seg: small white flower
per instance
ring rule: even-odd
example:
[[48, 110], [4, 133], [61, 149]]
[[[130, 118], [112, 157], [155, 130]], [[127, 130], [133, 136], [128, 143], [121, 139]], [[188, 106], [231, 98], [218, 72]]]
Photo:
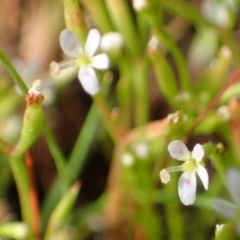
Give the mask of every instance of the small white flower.
[[123, 45], [123, 38], [121, 34], [117, 32], [110, 32], [108, 33], [103, 35], [101, 41], [100, 46], [103, 51], [108, 51], [121, 49]]
[[[200, 144], [196, 144], [192, 152], [189, 152], [186, 146], [183, 142], [179, 140], [175, 140], [170, 143], [168, 147], [169, 152], [172, 157], [180, 161], [184, 161], [183, 165], [171, 167], [163, 169], [168, 172], [183, 171], [183, 173], [180, 177], [178, 184], [178, 192], [180, 199], [184, 205], [190, 205], [194, 203], [196, 196], [196, 185], [197, 187], [196, 172], [201, 180], [205, 189], [208, 190], [208, 180], [209, 182], [208, 174], [206, 170], [200, 162], [201, 162], [204, 156], [204, 149]], [[167, 182], [162, 178], [163, 174], [160, 174], [160, 177], [163, 182]], [[164, 175], [166, 177], [166, 171]]]
[[223, 224], [216, 224], [215, 235], [216, 236], [222, 231], [225, 225]]
[[137, 11], [141, 11], [147, 7], [147, 3], [146, 0], [133, 0], [133, 8]]
[[156, 51], [160, 46], [160, 44], [156, 36], [154, 34], [150, 39], [148, 43], [148, 48], [152, 51]]
[[143, 159], [147, 157], [149, 152], [149, 147], [146, 142], [135, 142], [137, 143], [133, 143], [131, 146], [132, 149], [140, 159]]
[[134, 160], [133, 156], [129, 153], [124, 153], [121, 157], [122, 164], [126, 167], [129, 167], [133, 165], [134, 161]]
[[203, 15], [206, 19], [214, 24], [219, 27], [224, 27], [228, 26], [230, 19], [229, 7], [225, 4], [219, 1], [215, 0], [204, 0], [201, 7], [202, 13]]
[[67, 29], [66, 29], [61, 32], [60, 37], [60, 45], [65, 54], [75, 59], [69, 62], [62, 65], [57, 66], [55, 62], [51, 64], [51, 68], [54, 74], [59, 73], [62, 69], [73, 66], [79, 66], [78, 78], [82, 85], [85, 91], [91, 95], [95, 95], [99, 90], [99, 85], [97, 77], [95, 72], [93, 68], [101, 70], [107, 69], [109, 65], [109, 60], [108, 56], [104, 53], [94, 56], [99, 46], [101, 39], [100, 32], [96, 29], [90, 29], [84, 48], [81, 45], [77, 37], [74, 33]]
[[224, 105], [222, 106], [220, 106], [217, 110], [217, 115], [221, 120], [225, 121], [229, 121], [231, 118], [231, 111], [229, 107], [230, 106]]

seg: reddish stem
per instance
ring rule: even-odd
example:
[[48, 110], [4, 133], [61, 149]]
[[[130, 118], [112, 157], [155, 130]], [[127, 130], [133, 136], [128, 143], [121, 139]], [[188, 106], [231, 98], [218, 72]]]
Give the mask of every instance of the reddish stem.
[[224, 86], [212, 101], [208, 106], [199, 116], [194, 123], [189, 132], [191, 133], [194, 128], [206, 117], [210, 110], [214, 108], [217, 104], [219, 100], [225, 91], [232, 85], [237, 82], [240, 76], [240, 70], [236, 72]]
[[31, 206], [28, 206], [31, 208], [31, 212], [33, 216], [33, 223], [32, 223], [34, 235], [36, 239], [37, 240], [41, 240], [41, 226], [39, 208], [38, 196], [37, 193], [35, 179], [33, 159], [32, 158], [29, 151], [25, 153], [25, 160], [28, 171], [30, 182], [30, 191], [29, 196], [31, 204]]

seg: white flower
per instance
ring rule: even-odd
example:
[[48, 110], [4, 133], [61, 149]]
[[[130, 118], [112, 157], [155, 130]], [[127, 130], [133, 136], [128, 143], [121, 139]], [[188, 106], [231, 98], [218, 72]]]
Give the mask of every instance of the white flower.
[[160, 44], [156, 36], [154, 35], [153, 35], [148, 42], [148, 48], [152, 51], [156, 51], [160, 46]]
[[146, 0], [133, 0], [133, 8], [137, 11], [141, 11], [147, 7], [147, 3]]
[[135, 142], [137, 143], [133, 143], [131, 146], [132, 150], [136, 153], [137, 157], [140, 157], [138, 158], [143, 159], [147, 157], [149, 153], [149, 147], [146, 142]]
[[121, 49], [123, 45], [123, 38], [121, 34], [117, 32], [110, 32], [108, 33], [103, 35], [101, 41], [100, 45], [102, 50], [105, 51], [109, 51]]
[[62, 65], [59, 65], [54, 62], [50, 66], [54, 74], [58, 74], [62, 69], [73, 66], [79, 66], [78, 78], [86, 92], [94, 96], [99, 90], [99, 85], [97, 77], [95, 72], [93, 68], [101, 70], [107, 69], [109, 65], [109, 60], [108, 56], [104, 53], [94, 56], [99, 46], [101, 39], [100, 32], [96, 29], [91, 29], [89, 32], [84, 48], [83, 48], [78, 40], [77, 36], [69, 30], [67, 28], [61, 32], [60, 37], [60, 45], [65, 54], [75, 59], [69, 62]]
[[230, 6], [228, 6], [220, 1], [214, 0], [204, 0], [201, 7], [202, 13], [203, 15], [206, 19], [214, 24], [219, 27], [225, 27], [229, 25], [230, 18], [230, 14], [229, 10]]
[[215, 236], [216, 236], [221, 232], [222, 232], [223, 229], [225, 225], [223, 224], [216, 224], [215, 232]]
[[183, 165], [171, 167], [165, 169], [160, 172], [160, 177], [163, 183], [169, 182], [163, 178], [167, 175], [166, 173], [178, 171], [183, 171], [183, 173], [180, 177], [178, 184], [178, 192], [180, 199], [184, 205], [190, 205], [194, 203], [196, 195], [196, 185], [197, 187], [196, 172], [201, 180], [205, 189], [208, 190], [208, 180], [209, 182], [208, 174], [205, 168], [200, 163], [204, 156], [204, 149], [200, 144], [196, 144], [192, 152], [189, 152], [186, 146], [183, 142], [179, 140], [175, 140], [170, 143], [168, 147], [169, 152], [172, 157], [180, 161], [184, 161]]
[[129, 153], [124, 153], [121, 157], [122, 164], [126, 167], [129, 167], [133, 165], [134, 161], [134, 160], [133, 156]]

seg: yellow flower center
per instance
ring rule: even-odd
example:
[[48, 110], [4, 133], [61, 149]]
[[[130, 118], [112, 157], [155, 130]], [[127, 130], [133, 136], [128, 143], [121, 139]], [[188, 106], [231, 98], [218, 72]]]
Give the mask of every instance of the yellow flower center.
[[195, 159], [191, 159], [187, 161], [182, 164], [183, 171], [192, 171], [197, 169], [197, 166], [198, 164]]
[[85, 54], [81, 54], [76, 60], [77, 64], [81, 66], [82, 65], [91, 65], [92, 62], [90, 57], [89, 56]]

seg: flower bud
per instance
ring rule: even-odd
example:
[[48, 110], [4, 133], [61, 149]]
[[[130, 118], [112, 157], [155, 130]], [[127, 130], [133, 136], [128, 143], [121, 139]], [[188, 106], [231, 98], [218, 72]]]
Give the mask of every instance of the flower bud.
[[43, 117], [42, 102], [44, 98], [42, 94], [40, 92], [40, 85], [41, 81], [40, 80], [36, 80], [33, 84], [32, 89], [31, 87], [26, 95], [26, 99], [27, 105], [24, 115], [23, 124], [20, 138], [17, 144], [13, 150], [12, 153], [13, 156], [21, 155], [22, 154], [33, 144], [37, 137], [41, 129], [43, 120]]

